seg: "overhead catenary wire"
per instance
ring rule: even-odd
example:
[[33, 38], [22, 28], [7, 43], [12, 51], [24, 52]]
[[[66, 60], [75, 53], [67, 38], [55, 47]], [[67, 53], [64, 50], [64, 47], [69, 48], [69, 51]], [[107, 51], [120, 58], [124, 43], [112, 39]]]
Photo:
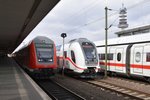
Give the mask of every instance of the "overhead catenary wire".
[[97, 0], [92, 0], [94, 1], [84, 7], [80, 9], [76, 12], [75, 12], [66, 18], [65, 17], [66, 21], [73, 21], [74, 20], [73, 16], [79, 16], [83, 14], [89, 10], [93, 8], [98, 4], [100, 3], [97, 3], [101, 1]]
[[[92, 24], [95, 23], [96, 23], [105, 19], [104, 15], [103, 17], [101, 17], [86, 23], [78, 26], [66, 32], [70, 32], [81, 28]], [[150, 0], [144, 0], [140, 2], [126, 8], [129, 10], [138, 6], [145, 3], [150, 2]], [[110, 14], [109, 13], [108, 17], [111, 17], [119, 13], [117, 12], [114, 13]], [[111, 10], [113, 10], [112, 8]]]

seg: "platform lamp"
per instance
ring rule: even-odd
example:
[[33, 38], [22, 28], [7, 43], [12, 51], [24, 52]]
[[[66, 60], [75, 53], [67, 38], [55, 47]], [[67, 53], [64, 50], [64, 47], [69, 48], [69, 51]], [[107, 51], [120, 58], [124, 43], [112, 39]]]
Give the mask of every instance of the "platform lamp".
[[61, 36], [63, 39], [63, 66], [62, 71], [62, 75], [64, 75], [64, 40], [66, 36], [67, 38], [67, 34], [66, 33], [62, 33]]

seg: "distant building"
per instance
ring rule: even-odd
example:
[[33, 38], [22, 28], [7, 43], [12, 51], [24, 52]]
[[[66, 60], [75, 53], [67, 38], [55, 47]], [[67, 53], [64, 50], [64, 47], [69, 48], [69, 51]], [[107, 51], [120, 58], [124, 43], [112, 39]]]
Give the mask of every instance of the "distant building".
[[131, 29], [121, 31], [114, 33], [119, 37], [125, 36], [134, 35], [146, 33], [149, 33], [150, 31], [150, 25], [146, 25], [148, 26], [144, 26]]

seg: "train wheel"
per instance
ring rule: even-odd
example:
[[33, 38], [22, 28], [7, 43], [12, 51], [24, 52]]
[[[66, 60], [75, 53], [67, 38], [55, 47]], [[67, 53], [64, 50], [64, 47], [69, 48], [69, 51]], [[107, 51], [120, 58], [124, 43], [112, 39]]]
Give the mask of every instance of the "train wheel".
[[147, 80], [148, 83], [150, 83], [150, 77], [148, 77]]
[[62, 74], [60, 73], [62, 73], [62, 68], [58, 68], [58, 73]]
[[109, 72], [109, 75], [112, 77], [116, 77], [118, 75], [114, 72]]
[[107, 72], [110, 77], [114, 77], [113, 76], [112, 72]]
[[144, 77], [147, 82], [150, 83], [150, 77]]

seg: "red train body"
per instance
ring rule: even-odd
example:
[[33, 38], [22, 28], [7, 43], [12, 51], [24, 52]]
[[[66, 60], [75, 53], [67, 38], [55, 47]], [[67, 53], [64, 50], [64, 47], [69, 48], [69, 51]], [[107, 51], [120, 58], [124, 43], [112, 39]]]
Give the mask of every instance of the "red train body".
[[39, 36], [35, 38], [34, 39], [31, 43], [31, 44], [27, 46], [27, 47], [23, 49], [18, 52], [17, 53], [17, 60], [25, 66], [22, 66], [26, 69], [32, 74], [37, 77], [41, 77], [42, 76], [47, 77], [51, 76], [55, 74], [57, 69], [57, 64], [56, 49], [55, 45], [53, 41], [46, 37], [40, 36]]

